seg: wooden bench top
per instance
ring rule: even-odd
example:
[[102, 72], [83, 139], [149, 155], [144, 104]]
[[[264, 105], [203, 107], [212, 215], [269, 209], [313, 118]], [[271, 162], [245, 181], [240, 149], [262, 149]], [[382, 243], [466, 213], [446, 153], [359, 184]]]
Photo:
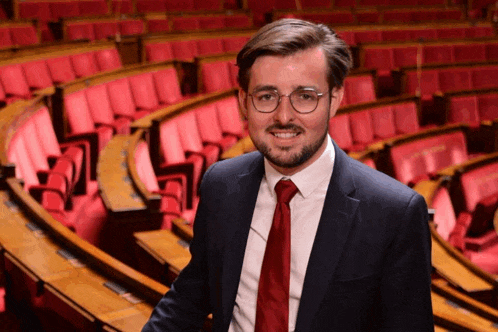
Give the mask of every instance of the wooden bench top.
[[97, 167], [97, 179], [102, 198], [107, 209], [114, 212], [134, 211], [147, 209], [147, 206], [136, 190], [129, 175], [127, 163], [127, 150], [130, 139], [130, 136], [120, 135], [115, 135], [102, 151], [99, 156]]
[[163, 265], [168, 266], [169, 269], [177, 275], [188, 263], [190, 261], [191, 257], [188, 247], [188, 243], [169, 230], [165, 229], [133, 233], [137, 243], [141, 247]]

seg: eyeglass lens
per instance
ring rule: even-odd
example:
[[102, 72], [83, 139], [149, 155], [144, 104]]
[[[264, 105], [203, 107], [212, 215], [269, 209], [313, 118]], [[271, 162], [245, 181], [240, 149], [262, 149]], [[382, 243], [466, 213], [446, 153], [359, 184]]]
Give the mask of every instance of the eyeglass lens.
[[[289, 96], [291, 104], [295, 110], [301, 113], [308, 113], [314, 111], [316, 108], [318, 103], [319, 97], [317, 92], [312, 90], [294, 90]], [[285, 95], [280, 95], [275, 91], [260, 91], [251, 95], [254, 107], [261, 112], [267, 113], [272, 112], [278, 107], [280, 100]]]

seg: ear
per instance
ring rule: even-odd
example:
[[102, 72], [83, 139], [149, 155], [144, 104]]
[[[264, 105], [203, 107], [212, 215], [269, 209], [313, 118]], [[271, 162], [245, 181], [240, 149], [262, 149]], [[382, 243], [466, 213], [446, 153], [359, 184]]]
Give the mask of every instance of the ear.
[[238, 94], [239, 108], [242, 115], [247, 119], [247, 112], [248, 114], [247, 107], [247, 94], [243, 89], [239, 89]]
[[332, 118], [336, 113], [341, 104], [344, 94], [344, 88], [343, 86], [341, 87], [334, 87], [331, 92], [330, 101], [330, 118]]

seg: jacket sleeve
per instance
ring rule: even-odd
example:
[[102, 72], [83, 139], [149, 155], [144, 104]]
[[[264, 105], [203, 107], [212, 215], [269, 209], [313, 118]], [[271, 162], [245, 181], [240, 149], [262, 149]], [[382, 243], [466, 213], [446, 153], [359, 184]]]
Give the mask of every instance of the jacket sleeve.
[[414, 194], [406, 207], [403, 220], [395, 225], [393, 240], [390, 245], [385, 262], [380, 292], [381, 300], [380, 316], [381, 331], [415, 331], [419, 332], [434, 331], [434, 325], [431, 300], [431, 291], [430, 287], [431, 281], [431, 238], [428, 223], [427, 207], [424, 199], [419, 194]]
[[204, 176], [201, 186], [201, 198], [198, 207], [194, 223], [194, 236], [190, 245], [191, 259], [189, 263], [181, 272], [177, 278], [173, 283], [171, 288], [163, 297], [154, 309], [149, 320], [143, 328], [142, 332], [163, 331], [199, 331], [210, 311], [209, 301], [208, 274], [206, 251], [206, 214], [208, 210], [202, 195], [208, 190], [209, 185], [207, 184], [211, 168]]

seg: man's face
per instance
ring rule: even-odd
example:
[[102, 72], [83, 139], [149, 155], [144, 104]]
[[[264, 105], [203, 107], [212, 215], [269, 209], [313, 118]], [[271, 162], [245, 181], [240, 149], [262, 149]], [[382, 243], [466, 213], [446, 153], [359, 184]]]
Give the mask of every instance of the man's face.
[[[320, 47], [302, 51], [290, 56], [264, 56], [257, 58], [251, 68], [248, 92], [240, 91], [239, 96], [242, 111], [248, 120], [248, 127], [250, 136], [255, 145], [278, 171], [286, 175], [291, 175], [303, 169], [315, 161], [325, 151], [329, 119], [334, 115], [342, 99], [343, 89], [333, 89], [331, 97], [328, 90], [326, 57]], [[277, 91], [279, 95], [289, 95], [294, 91], [302, 88], [311, 89], [324, 94], [318, 101], [318, 105], [313, 112], [305, 114], [298, 113], [292, 106], [288, 97], [281, 97], [281, 102], [273, 113], [261, 113], [256, 110], [248, 94], [253, 94], [259, 90]]]

